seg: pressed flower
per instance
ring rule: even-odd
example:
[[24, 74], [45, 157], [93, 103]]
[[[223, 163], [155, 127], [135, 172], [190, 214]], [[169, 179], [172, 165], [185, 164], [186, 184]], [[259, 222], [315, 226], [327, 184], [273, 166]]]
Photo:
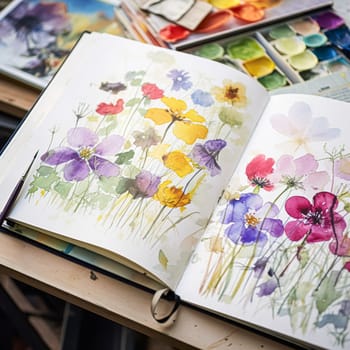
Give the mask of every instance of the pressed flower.
[[171, 183], [170, 179], [160, 184], [158, 190], [153, 197], [154, 199], [159, 201], [163, 205], [167, 207], [174, 208], [183, 207], [191, 202], [191, 194], [189, 193], [185, 194], [182, 189], [175, 186], [169, 186]]
[[268, 234], [273, 237], [280, 237], [283, 233], [283, 224], [281, 220], [274, 218], [278, 215], [279, 211], [277, 206], [270, 203], [263, 204], [263, 200], [258, 194], [250, 193], [240, 195], [242, 196], [238, 199], [230, 200], [224, 213], [222, 220], [223, 224], [229, 224], [225, 231], [226, 236], [235, 244], [242, 244], [249, 245], [257, 243], [260, 246], [264, 246], [268, 239]]
[[173, 82], [171, 89], [175, 91], [178, 91], [182, 89], [184, 90], [188, 90], [192, 87], [192, 83], [190, 80], [189, 73], [182, 70], [172, 69], [167, 75], [167, 77], [171, 78]]
[[109, 177], [118, 175], [120, 171], [119, 167], [104, 157], [110, 155], [115, 155], [123, 145], [124, 140], [121, 136], [115, 135], [110, 135], [98, 143], [98, 135], [90, 129], [82, 127], [77, 127], [68, 131], [67, 138], [68, 144], [72, 147], [60, 147], [50, 150], [41, 156], [41, 159], [44, 163], [55, 166], [65, 164], [63, 171], [64, 177], [67, 181], [82, 181], [92, 172], [98, 176], [102, 176]]
[[289, 141], [298, 148], [302, 146], [305, 147], [312, 142], [328, 141], [337, 137], [340, 135], [340, 129], [336, 128], [330, 128], [329, 125], [328, 119], [324, 117], [314, 117], [310, 107], [306, 102], [296, 102], [290, 107], [287, 115], [279, 114], [272, 115], [270, 120], [273, 128], [279, 133], [289, 138]]
[[240, 83], [235, 83], [227, 79], [223, 81], [224, 87], [213, 87], [212, 92], [215, 96], [218, 102], [225, 102], [229, 103], [238, 107], [243, 107], [247, 105], [246, 89], [244, 85]]
[[124, 103], [123, 99], [118, 99], [116, 103], [115, 104], [111, 103], [108, 104], [103, 102], [98, 105], [96, 109], [96, 112], [102, 115], [109, 115], [116, 114], [122, 112], [124, 107], [123, 108]]
[[211, 140], [206, 141], [203, 145], [201, 144], [196, 144], [191, 151], [190, 156], [199, 166], [204, 167], [208, 170], [211, 176], [214, 176], [220, 174], [221, 168], [217, 162], [218, 157], [221, 150], [227, 145], [226, 141], [219, 139]]
[[258, 189], [262, 188], [267, 191], [271, 191], [274, 187], [269, 178], [269, 177], [273, 172], [274, 160], [271, 158], [267, 158], [261, 154], [253, 158], [251, 162], [249, 162], [246, 168], [246, 174], [252, 186]]
[[156, 84], [150, 83], [146, 83], [142, 85], [141, 89], [144, 96], [150, 99], [158, 99], [162, 97], [163, 97], [164, 92], [162, 89], [158, 88]]
[[164, 109], [160, 108], [151, 108], [146, 111], [145, 118], [151, 119], [155, 124], [160, 125], [168, 123], [170, 125], [174, 124], [173, 131], [174, 135], [188, 144], [192, 144], [199, 138], [204, 139], [207, 135], [208, 131], [207, 127], [197, 123], [202, 123], [206, 120], [194, 110], [192, 109], [186, 112], [187, 106], [184, 101], [173, 98], [164, 97], [160, 100], [168, 107]]
[[163, 156], [163, 161], [165, 166], [170, 169], [174, 171], [178, 176], [183, 177], [193, 172], [193, 168], [191, 164], [190, 160], [183, 152], [177, 151], [173, 151]]
[[213, 106], [214, 101], [210, 93], [204, 91], [199, 89], [197, 89], [191, 94], [191, 98], [194, 104], [201, 105], [199, 106], [206, 107], [210, 107], [212, 104]]
[[157, 192], [159, 184], [160, 184], [160, 177], [146, 170], [142, 170], [135, 178], [132, 182], [131, 185], [128, 190], [133, 196], [135, 198], [147, 198], [151, 197]]
[[313, 204], [306, 198], [302, 196], [295, 196], [291, 197], [286, 201], [285, 206], [286, 211], [292, 218], [297, 219], [288, 222], [285, 226], [285, 231], [288, 238], [293, 241], [298, 241], [305, 237], [307, 242], [312, 243], [326, 241], [341, 236], [346, 227], [346, 223], [343, 217], [335, 211], [338, 205], [338, 200], [336, 196], [329, 192], [318, 192], [313, 198]]

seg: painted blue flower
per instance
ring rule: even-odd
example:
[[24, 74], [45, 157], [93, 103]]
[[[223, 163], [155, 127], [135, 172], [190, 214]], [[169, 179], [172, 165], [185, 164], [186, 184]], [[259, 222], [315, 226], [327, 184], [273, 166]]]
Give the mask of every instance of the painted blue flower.
[[186, 90], [190, 89], [192, 86], [188, 72], [186, 72], [182, 70], [172, 69], [167, 75], [167, 77], [171, 78], [173, 82], [171, 89], [177, 91], [181, 89]]
[[204, 91], [199, 89], [197, 89], [191, 94], [191, 98], [194, 104], [196, 104], [205, 107], [210, 107], [214, 102], [214, 101], [210, 93]]
[[275, 219], [279, 212], [279, 210], [277, 206], [268, 202], [263, 205], [263, 200], [258, 194], [250, 193], [240, 195], [242, 196], [238, 199], [231, 199], [224, 213], [222, 221], [225, 224], [229, 224], [225, 231], [226, 236], [235, 244], [251, 245], [256, 243], [259, 247], [263, 247], [266, 243], [268, 239], [268, 234], [273, 237], [280, 237], [284, 231], [283, 222], [279, 219]]
[[257, 294], [259, 297], [268, 296], [272, 294], [278, 286], [278, 284], [276, 280], [274, 279], [270, 279], [265, 282], [262, 283], [258, 286], [259, 290], [257, 293]]

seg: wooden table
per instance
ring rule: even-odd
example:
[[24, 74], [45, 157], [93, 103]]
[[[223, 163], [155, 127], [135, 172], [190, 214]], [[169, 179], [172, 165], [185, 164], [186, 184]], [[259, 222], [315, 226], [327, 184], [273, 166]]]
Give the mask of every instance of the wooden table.
[[[98, 272], [94, 272], [95, 278], [91, 278], [91, 269], [40, 248], [29, 243], [4, 233], [0, 232], [0, 272], [34, 287], [131, 329], [166, 342], [179, 349], [230, 349], [251, 350], [256, 349], [285, 350], [295, 348], [286, 345], [276, 340], [262, 335], [252, 330], [248, 330], [225, 320], [217, 318], [185, 305], [181, 305], [178, 313], [176, 322], [169, 326], [162, 326], [153, 320], [150, 311], [150, 305], [153, 294]], [[4, 77], [0, 75], [0, 110], [18, 118], [22, 118], [38, 97], [39, 91]]]

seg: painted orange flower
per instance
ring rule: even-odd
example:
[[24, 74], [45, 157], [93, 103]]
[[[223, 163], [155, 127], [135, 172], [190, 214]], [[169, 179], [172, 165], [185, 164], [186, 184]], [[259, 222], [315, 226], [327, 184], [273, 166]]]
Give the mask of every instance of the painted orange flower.
[[190, 162], [190, 158], [188, 157], [183, 153], [179, 151], [173, 151], [169, 153], [168, 153], [163, 156], [163, 161], [165, 166], [170, 169], [174, 171], [178, 176], [183, 177], [193, 172], [193, 168]]
[[167, 207], [174, 208], [183, 207], [191, 202], [191, 194], [189, 193], [185, 194], [182, 190], [182, 187], [178, 188], [175, 186], [169, 186], [171, 183], [170, 179], [160, 184], [157, 191], [153, 197], [154, 199], [159, 201], [163, 205]]
[[225, 79], [223, 82], [224, 86], [222, 87], [215, 87], [212, 89], [212, 93], [215, 97], [217, 101], [222, 102], [226, 102], [237, 107], [243, 107], [247, 105], [246, 89], [244, 85], [240, 83], [235, 83], [230, 80]]
[[205, 122], [205, 118], [197, 113], [194, 109], [189, 110], [185, 112], [187, 108], [187, 104], [182, 100], [175, 99], [175, 98], [164, 97], [160, 100], [168, 107], [164, 109], [160, 108], [151, 108], [146, 112], [145, 117], [152, 120], [157, 125], [169, 124], [162, 139], [164, 139], [168, 130], [174, 124], [173, 132], [176, 137], [188, 144], [193, 144], [198, 139], [202, 139], [206, 138], [208, 131], [207, 127], [199, 123]]

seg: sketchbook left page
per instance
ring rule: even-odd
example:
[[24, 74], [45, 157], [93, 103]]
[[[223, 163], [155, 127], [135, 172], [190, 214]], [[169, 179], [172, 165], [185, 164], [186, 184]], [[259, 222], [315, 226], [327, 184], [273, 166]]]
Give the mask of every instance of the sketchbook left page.
[[115, 7], [111, 3], [101, 0], [68, 0], [52, 1], [30, 0], [14, 0], [0, 14], [0, 72], [39, 88], [44, 88], [57, 70], [76, 42], [83, 31], [97, 31], [124, 36], [123, 30], [116, 18], [114, 11]]
[[[222, 191], [231, 176], [236, 163], [268, 100], [269, 96], [258, 83], [245, 75], [223, 65], [190, 55], [141, 43], [111, 35], [98, 33], [86, 33], [71, 60], [67, 60], [52, 83], [61, 82], [58, 87], [51, 88], [51, 83], [25, 122], [30, 123], [32, 117], [38, 121], [34, 130], [21, 135], [22, 127], [8, 148], [14, 151], [8, 158], [8, 174], [3, 176], [8, 183], [13, 182], [13, 169], [17, 169], [17, 160], [30, 159], [29, 148], [33, 155], [38, 148], [40, 156], [11, 215], [12, 220], [93, 250], [127, 264], [132, 263], [170, 287], [174, 288], [202, 231], [205, 226]], [[21, 140], [29, 134], [28, 149], [23, 149]]]

